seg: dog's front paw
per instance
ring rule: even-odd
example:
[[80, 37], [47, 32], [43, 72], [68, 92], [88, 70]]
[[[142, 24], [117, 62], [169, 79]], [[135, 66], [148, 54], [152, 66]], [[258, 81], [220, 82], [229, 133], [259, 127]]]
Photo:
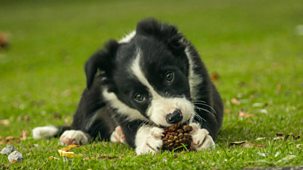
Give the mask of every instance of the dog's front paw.
[[209, 132], [205, 129], [201, 129], [199, 125], [195, 123], [191, 124], [191, 125], [193, 128], [192, 133], [191, 131], [192, 141], [191, 148], [198, 151], [209, 148], [214, 148], [215, 146], [215, 144], [212, 138], [209, 134]]
[[112, 133], [110, 139], [111, 142], [118, 143], [126, 143], [126, 141], [125, 136], [121, 127], [122, 126], [117, 126], [113, 132]]
[[163, 144], [162, 139], [161, 139], [163, 135], [164, 130], [160, 128], [156, 127], [146, 127], [144, 126], [140, 128], [137, 133], [136, 138], [135, 145], [136, 143], [136, 151], [137, 155], [145, 154], [150, 153], [154, 154], [155, 153], [159, 152]]
[[75, 144], [80, 145], [87, 144], [89, 141], [89, 135], [83, 132], [84, 131], [76, 130], [68, 130], [64, 132], [60, 137], [60, 141], [61, 143], [66, 145]]

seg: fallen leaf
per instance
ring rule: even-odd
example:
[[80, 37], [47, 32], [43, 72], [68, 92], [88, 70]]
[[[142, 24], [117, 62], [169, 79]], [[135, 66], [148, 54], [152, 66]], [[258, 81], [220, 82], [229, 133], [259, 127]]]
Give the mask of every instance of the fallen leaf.
[[231, 101], [232, 104], [235, 105], [240, 105], [242, 103], [236, 98], [232, 98]]
[[255, 139], [257, 140], [255, 141], [259, 141], [267, 139], [264, 137], [259, 137]]
[[62, 150], [58, 150], [59, 155], [62, 157], [73, 158], [78, 156], [73, 152], [67, 152]]
[[3, 48], [4, 49], [9, 47], [9, 37], [7, 33], [4, 33], [0, 32], [0, 49]]
[[69, 151], [74, 148], [79, 147], [79, 145], [72, 144], [70, 145], [69, 145], [63, 148], [58, 150], [59, 155], [63, 157], [70, 158], [80, 157], [83, 155], [79, 154], [74, 154], [76, 153]]
[[257, 144], [246, 141], [234, 141], [236, 142], [232, 142], [228, 145], [231, 146], [239, 146], [245, 148], [250, 148], [259, 147], [257, 148], [261, 147], [265, 147], [265, 145], [261, 144]]
[[268, 114], [268, 113], [267, 109], [262, 109], [260, 110], [259, 111], [259, 112], [264, 114]]
[[70, 145], [69, 145], [61, 149], [60, 150], [68, 152], [69, 151], [74, 148], [80, 147], [78, 146], [80, 145], [72, 144]]
[[7, 126], [11, 125], [10, 124], [10, 121], [7, 119], [1, 119], [0, 121], [0, 125]]
[[56, 112], [52, 114], [54, 115], [52, 116], [56, 119], [62, 120], [60, 119], [62, 119], [62, 115], [60, 113]]
[[257, 115], [247, 113], [243, 111], [240, 111], [238, 115], [239, 115], [240, 118], [247, 118], [254, 117]]
[[22, 130], [21, 137], [20, 135], [20, 140], [26, 140], [28, 136], [28, 132], [26, 130]]
[[277, 161], [276, 163], [286, 163], [291, 161], [292, 160], [296, 158], [296, 155], [287, 155], [287, 156]]
[[287, 134], [286, 135], [281, 132], [277, 132], [276, 135], [277, 136], [272, 139], [275, 140], [288, 140], [289, 139], [296, 140], [300, 139], [300, 135], [294, 135], [293, 133]]
[[108, 155], [100, 155], [99, 154], [98, 159], [103, 159], [108, 160], [113, 159], [117, 159], [120, 157]]
[[59, 160], [59, 158], [53, 156], [49, 156], [48, 159], [49, 160]]
[[229, 146], [234, 146], [241, 145], [247, 142], [245, 141], [233, 141], [235, 142], [231, 142], [230, 141]]
[[268, 103], [254, 103], [253, 102], [252, 107], [264, 108], [264, 107], [268, 106]]
[[211, 79], [212, 81], [216, 81], [220, 79], [220, 74], [219, 76], [218, 72], [212, 72], [211, 75]]
[[262, 157], [266, 157], [266, 153], [261, 152], [257, 152], [258, 155]]

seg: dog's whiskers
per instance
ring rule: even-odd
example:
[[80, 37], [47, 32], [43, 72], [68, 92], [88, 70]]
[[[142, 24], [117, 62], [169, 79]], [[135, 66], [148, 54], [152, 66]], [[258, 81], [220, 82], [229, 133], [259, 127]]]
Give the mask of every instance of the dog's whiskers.
[[[207, 105], [205, 101], [198, 101], [196, 102], [192, 102], [196, 105], [199, 105], [206, 106], [210, 108], [214, 114], [217, 114], [216, 110], [211, 106], [208, 104]], [[199, 106], [194, 106], [197, 107]]]
[[210, 111], [204, 108], [203, 108], [196, 106], [195, 107], [195, 108], [201, 111], [204, 111], [211, 114], [214, 113]]

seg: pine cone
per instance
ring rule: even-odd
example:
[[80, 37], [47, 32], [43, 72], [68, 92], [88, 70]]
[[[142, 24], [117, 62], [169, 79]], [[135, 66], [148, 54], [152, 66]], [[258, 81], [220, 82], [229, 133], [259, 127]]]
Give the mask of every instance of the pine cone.
[[172, 151], [172, 150], [177, 151], [186, 150], [190, 149], [190, 147], [192, 140], [190, 133], [192, 131], [192, 127], [186, 124], [177, 124], [173, 125], [164, 129], [164, 136], [162, 137], [163, 145], [162, 149]]

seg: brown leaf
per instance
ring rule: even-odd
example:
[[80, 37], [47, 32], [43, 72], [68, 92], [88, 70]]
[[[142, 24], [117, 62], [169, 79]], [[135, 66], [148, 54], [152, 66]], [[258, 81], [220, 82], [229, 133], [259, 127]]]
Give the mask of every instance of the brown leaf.
[[247, 113], [243, 111], [240, 111], [238, 115], [239, 115], [240, 118], [247, 118], [254, 117], [257, 115]]
[[8, 48], [9, 46], [9, 37], [7, 33], [0, 32], [0, 49], [2, 48], [5, 49], [3, 48]]
[[218, 72], [212, 72], [211, 75], [211, 80], [214, 81], [218, 81], [220, 78], [220, 74], [219, 76]]
[[26, 140], [28, 136], [28, 132], [26, 130], [22, 130], [20, 137], [20, 140]]
[[231, 101], [232, 104], [235, 105], [240, 105], [241, 104], [239, 100], [236, 98], [232, 98]]
[[228, 145], [231, 146], [239, 146], [245, 148], [252, 148], [259, 147], [257, 148], [261, 147], [265, 147], [265, 145], [261, 144], [257, 144], [246, 141], [234, 141], [236, 142], [232, 142]]
[[104, 155], [100, 155], [99, 154], [98, 159], [108, 160], [113, 159], [118, 159], [119, 157], [118, 156]]
[[0, 121], [0, 125], [7, 126], [11, 125], [10, 124], [10, 121], [7, 119], [1, 119]]
[[277, 132], [276, 135], [277, 136], [272, 139], [275, 140], [288, 140], [289, 139], [296, 140], [300, 139], [300, 135], [296, 135], [292, 133], [288, 134], [285, 135], [285, 134], [281, 132]]
[[11, 136], [7, 136], [5, 137], [1, 137], [0, 140], [0, 144], [8, 144], [19, 143], [20, 142], [20, 138], [18, 137]]
[[241, 145], [247, 142], [248, 141], [235, 141], [230, 143], [229, 142], [229, 146], [236, 146]]

